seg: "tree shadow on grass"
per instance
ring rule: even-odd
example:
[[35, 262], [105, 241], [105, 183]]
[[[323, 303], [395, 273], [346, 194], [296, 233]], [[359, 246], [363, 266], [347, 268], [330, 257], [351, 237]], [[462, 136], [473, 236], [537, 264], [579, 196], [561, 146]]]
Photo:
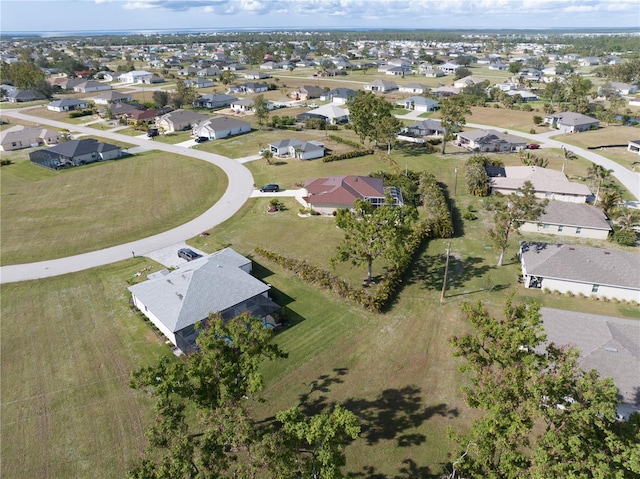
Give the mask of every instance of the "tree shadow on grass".
[[[305, 415], [309, 416], [318, 414], [328, 407], [329, 403], [326, 394], [330, 392], [331, 387], [335, 384], [339, 384], [344, 382], [343, 378], [348, 372], [348, 368], [334, 368], [332, 375], [321, 375], [316, 379], [308, 383], [309, 390], [299, 396], [300, 408]], [[312, 398], [318, 392], [319, 396]]]
[[347, 478], [360, 479], [430, 479], [440, 477], [437, 475], [433, 475], [427, 466], [420, 466], [413, 460], [408, 458], [401, 463], [405, 464], [399, 469], [399, 473], [392, 476], [376, 472], [376, 468], [373, 466], [364, 466], [362, 472], [351, 472], [347, 474]]

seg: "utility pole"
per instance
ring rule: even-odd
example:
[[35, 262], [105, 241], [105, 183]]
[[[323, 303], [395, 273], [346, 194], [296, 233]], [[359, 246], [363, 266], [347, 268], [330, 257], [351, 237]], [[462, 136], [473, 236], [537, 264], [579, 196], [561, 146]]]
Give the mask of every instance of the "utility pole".
[[445, 269], [443, 283], [440, 300], [441, 304], [444, 300], [445, 293], [447, 282], [449, 261], [450, 251], [451, 240], [449, 240], [446, 252], [446, 256]]
[[456, 196], [457, 190], [457, 179], [458, 167], [456, 166], [454, 170], [454, 196]]

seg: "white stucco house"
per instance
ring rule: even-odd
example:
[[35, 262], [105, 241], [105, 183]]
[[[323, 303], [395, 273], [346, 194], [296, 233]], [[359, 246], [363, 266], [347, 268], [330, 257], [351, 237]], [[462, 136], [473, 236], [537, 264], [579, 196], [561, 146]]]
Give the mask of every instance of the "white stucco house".
[[194, 137], [206, 137], [210, 139], [219, 139], [250, 132], [251, 130], [251, 124], [247, 122], [230, 117], [224, 116], [217, 116], [202, 121], [192, 128], [192, 132]]
[[269, 143], [269, 149], [273, 152], [274, 156], [285, 157], [298, 158], [302, 160], [309, 160], [323, 157], [325, 153], [325, 147], [320, 142], [314, 141], [305, 141], [293, 138]]
[[141, 70], [136, 70], [124, 73], [117, 77], [117, 80], [122, 83], [151, 83], [154, 76], [154, 74], [147, 71]]
[[147, 280], [127, 288], [132, 294], [131, 303], [150, 320], [174, 346], [185, 353], [195, 350], [198, 331], [195, 327], [196, 323], [206, 321], [210, 314], [220, 314], [225, 321], [246, 312], [255, 317], [262, 318], [266, 328], [277, 326], [280, 307], [269, 298], [270, 286], [251, 275], [252, 262], [229, 247], [210, 255], [199, 258], [180, 266], [173, 271], [162, 270], [148, 276]]
[[534, 221], [524, 223], [519, 229], [523, 232], [542, 233], [547, 234], [606, 240], [611, 230], [608, 219], [601, 209], [588, 204], [551, 201], [545, 206], [545, 212]]
[[640, 302], [640, 257], [638, 253], [576, 245], [535, 242], [521, 242], [519, 255], [525, 288], [538, 289], [602, 298]]
[[599, 126], [599, 120], [589, 116], [573, 112], [561, 112], [559, 113], [555, 113], [545, 116], [544, 120], [551, 128], [555, 128], [564, 133], [572, 133], [586, 131], [593, 129], [597, 129]]
[[628, 144], [628, 146], [627, 150], [633, 153], [640, 155], [640, 140], [630, 140]]

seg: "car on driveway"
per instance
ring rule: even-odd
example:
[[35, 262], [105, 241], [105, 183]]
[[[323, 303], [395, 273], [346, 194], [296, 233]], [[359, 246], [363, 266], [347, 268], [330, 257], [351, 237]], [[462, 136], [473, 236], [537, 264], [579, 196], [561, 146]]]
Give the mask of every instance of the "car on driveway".
[[149, 128], [147, 132], [147, 137], [151, 138], [155, 137], [159, 135], [159, 130], [156, 128]]
[[201, 143], [206, 142], [210, 139], [209, 138], [202, 136], [198, 136], [200, 137], [195, 138], [195, 142], [197, 143]]
[[279, 190], [279, 185], [275, 184], [268, 184], [263, 186], [262, 186], [259, 191], [264, 193], [265, 192], [278, 192]]
[[178, 250], [178, 257], [179, 257], [186, 260], [187, 261], [191, 261], [201, 257], [202, 255], [199, 254], [192, 250], [188, 248], [183, 248]]
[[541, 145], [533, 143], [531, 144], [529, 144], [525, 147], [528, 149], [539, 149]]

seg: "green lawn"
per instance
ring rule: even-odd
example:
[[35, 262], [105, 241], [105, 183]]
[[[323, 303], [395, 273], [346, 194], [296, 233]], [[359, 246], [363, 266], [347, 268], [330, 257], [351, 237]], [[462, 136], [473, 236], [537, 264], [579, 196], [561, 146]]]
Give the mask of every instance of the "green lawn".
[[[513, 235], [504, 267], [496, 268], [497, 254], [487, 239], [492, 216], [482, 211], [482, 200], [467, 195], [460, 169], [456, 180], [454, 169], [462, 166], [467, 155], [422, 155], [414, 148], [394, 150], [393, 155], [400, 166], [433, 172], [454, 197], [457, 218], [470, 206], [478, 213], [478, 220], [458, 222], [457, 234], [451, 241], [450, 274], [444, 301], [440, 302], [447, 240], [438, 239], [426, 243], [405, 278], [402, 291], [384, 314], [371, 314], [303, 282], [253, 252], [256, 245], [327, 268], [342, 236], [331, 217], [299, 217], [297, 201], [283, 198], [286, 210], [268, 215], [266, 198], [250, 199], [232, 219], [189, 242], [209, 253], [227, 245], [254, 259], [254, 274], [273, 286], [273, 294], [293, 324], [274, 339], [290, 355], [286, 360], [264, 365], [266, 401], [251, 404], [257, 418], [270, 418], [276, 411], [298, 404], [307, 412], [316, 412], [337, 401], [356, 413], [363, 423], [363, 434], [347, 448], [347, 471], [354, 477], [439, 477], [451, 446], [446, 437], [446, 427], [465, 428], [475, 413], [465, 406], [458, 388], [465, 382], [448, 345], [448, 337], [468, 330], [460, 309], [463, 302], [482, 300], [492, 312], [500, 312], [506, 295], [515, 289], [518, 299], [536, 300], [548, 306], [616, 316], [638, 317], [637, 307], [523, 290], [517, 281], [519, 266], [513, 259], [520, 236]], [[62, 277], [2, 286], [1, 294], [3, 317], [1, 335], [3, 477], [121, 477], [146, 444], [142, 431], [150, 424], [151, 406], [145, 398], [127, 388], [128, 371], [146, 365], [155, 357], [169, 352], [128, 307], [127, 282], [152, 263], [141, 258]], [[310, 177], [348, 173], [363, 174], [388, 168], [376, 155], [330, 163], [289, 161], [269, 166], [262, 160], [248, 164], [258, 183], [276, 181], [288, 189]], [[365, 275], [365, 268], [339, 263], [334, 272], [355, 284]], [[579, 159], [566, 166], [575, 176], [585, 173], [588, 162]], [[559, 152], [548, 152], [554, 168], [563, 162]], [[507, 164], [520, 164], [518, 155], [502, 155]], [[29, 338], [40, 338], [37, 348], [25, 347]], [[374, 275], [382, 273], [383, 263], [374, 262]]]
[[34, 165], [16, 153], [16, 163], [2, 168], [0, 183], [2, 195], [1, 214], [2, 240], [0, 247], [2, 265], [31, 262], [61, 257], [99, 249], [146, 237], [182, 224], [204, 212], [222, 195], [227, 185], [226, 175], [216, 167], [203, 161], [152, 151], [119, 160], [97, 163], [56, 172]]

